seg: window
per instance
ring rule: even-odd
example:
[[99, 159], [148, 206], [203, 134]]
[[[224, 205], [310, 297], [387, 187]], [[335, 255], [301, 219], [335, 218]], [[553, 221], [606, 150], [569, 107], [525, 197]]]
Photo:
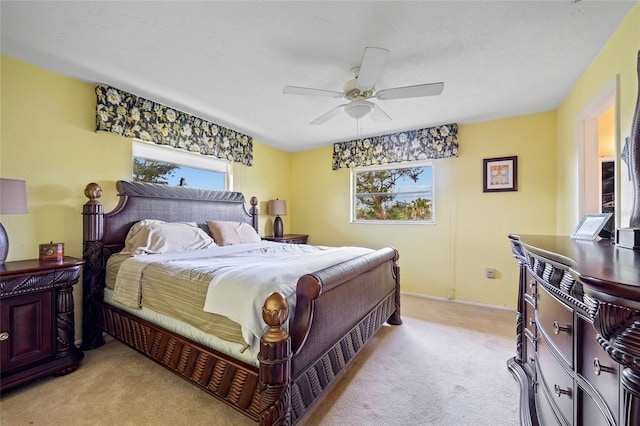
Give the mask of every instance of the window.
[[414, 162], [410, 164], [397, 164], [393, 165], [364, 167], [352, 169], [351, 177], [352, 183], [352, 221], [359, 223], [434, 223], [433, 168], [433, 162]]
[[132, 176], [134, 181], [161, 183], [177, 186], [185, 186], [204, 189], [225, 190], [230, 188], [229, 180], [229, 161], [216, 158], [151, 144], [140, 141], [133, 140], [133, 169]]

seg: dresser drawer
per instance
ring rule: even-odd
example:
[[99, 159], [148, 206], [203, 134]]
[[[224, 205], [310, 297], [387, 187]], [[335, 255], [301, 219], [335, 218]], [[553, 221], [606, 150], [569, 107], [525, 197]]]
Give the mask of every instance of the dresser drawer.
[[535, 313], [535, 309], [528, 301], [524, 303], [524, 312], [525, 332], [528, 338], [535, 340], [537, 335], [537, 331]]
[[574, 381], [572, 376], [563, 366], [560, 360], [557, 359], [543, 335], [538, 342], [537, 370], [537, 374], [539, 385], [539, 392], [545, 392], [547, 397], [557, 409], [556, 410], [564, 422], [562, 423], [573, 423], [573, 415]]
[[[578, 345], [581, 349], [577, 354], [577, 363], [576, 370], [578, 374], [588, 381], [592, 388], [591, 392], [597, 394], [604, 402], [613, 417], [617, 419], [619, 395], [620, 391], [619, 386], [620, 373], [618, 364], [614, 362], [596, 341], [596, 332], [589, 320], [578, 314], [576, 321], [576, 336], [578, 340]], [[589, 404], [596, 404], [592, 401], [584, 400], [585, 409], [581, 410], [586, 412], [585, 416], [592, 412], [600, 411], [589, 407]]]
[[552, 425], [550, 426], [558, 425], [569, 426], [572, 424], [562, 417], [558, 418], [555, 410], [557, 410], [554, 403], [549, 399], [553, 397], [544, 391], [540, 390], [535, 394], [535, 402], [538, 422], [532, 422], [532, 424], [538, 424], [544, 426]]
[[537, 320], [539, 329], [538, 334], [543, 335], [548, 339], [548, 343], [560, 354], [569, 367], [573, 368], [573, 310], [563, 302], [557, 299], [547, 291], [544, 287], [540, 286], [538, 297], [538, 303]]
[[538, 291], [538, 284], [536, 280], [528, 269], [526, 270], [525, 285], [525, 294], [527, 294], [533, 298], [537, 295]]
[[578, 387], [577, 403], [578, 404], [576, 425], [592, 425], [615, 426], [617, 425], [617, 415], [611, 411], [609, 406], [603, 405], [603, 402], [596, 397], [595, 399], [590, 396], [587, 390], [580, 387]]
[[526, 344], [524, 348], [525, 352], [523, 358], [525, 362], [523, 366], [527, 371], [530, 376], [535, 378], [536, 374], [535, 371], [536, 351], [537, 343], [530, 339], [525, 339]]

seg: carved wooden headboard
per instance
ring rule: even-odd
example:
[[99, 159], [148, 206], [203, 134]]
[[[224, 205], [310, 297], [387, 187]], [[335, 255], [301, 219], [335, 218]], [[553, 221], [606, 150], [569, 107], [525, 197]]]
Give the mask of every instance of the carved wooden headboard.
[[248, 223], [257, 231], [259, 214], [256, 197], [251, 197], [249, 213], [245, 208], [245, 200], [243, 194], [239, 192], [210, 190], [126, 181], [118, 181], [116, 185], [120, 199], [113, 211], [105, 213], [99, 199], [103, 190], [95, 183], [88, 184], [84, 192], [89, 200], [83, 207], [83, 256], [85, 263], [83, 274], [83, 348], [90, 349], [101, 345], [102, 337], [97, 331], [92, 331], [92, 325], [99, 323], [99, 306], [103, 298], [106, 261], [111, 254], [121, 250], [124, 246], [126, 235], [133, 224], [144, 219], [152, 219], [170, 222], [183, 221], [204, 224], [208, 220], [218, 220]]

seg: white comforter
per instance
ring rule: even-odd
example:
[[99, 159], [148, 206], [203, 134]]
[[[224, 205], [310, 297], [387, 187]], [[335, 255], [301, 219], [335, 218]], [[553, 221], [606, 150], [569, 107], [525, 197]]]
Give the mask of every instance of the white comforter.
[[267, 296], [275, 291], [280, 292], [289, 302], [291, 315], [295, 305], [295, 295], [297, 279], [301, 276], [371, 252], [374, 250], [358, 247], [330, 247], [290, 244], [283, 244], [264, 241], [257, 243], [250, 243], [179, 253], [138, 256], [125, 260], [119, 270], [114, 289], [115, 300], [127, 306], [136, 308], [140, 306], [141, 287], [144, 283], [144, 269], [150, 264], [159, 262], [182, 270], [186, 268], [197, 268], [199, 274], [205, 273], [210, 274], [211, 278], [203, 310], [225, 316], [241, 325], [242, 333], [245, 340], [256, 352], [259, 348], [259, 338], [265, 326], [262, 317], [262, 307]]

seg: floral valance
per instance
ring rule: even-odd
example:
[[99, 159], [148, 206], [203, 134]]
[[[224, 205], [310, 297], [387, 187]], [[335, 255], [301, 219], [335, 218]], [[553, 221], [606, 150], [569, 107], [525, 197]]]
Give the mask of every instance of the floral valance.
[[458, 128], [457, 124], [449, 124], [436, 127], [426, 128], [338, 143], [333, 145], [333, 170], [360, 166], [377, 165], [391, 163], [445, 158], [458, 156], [458, 147], [457, 138]]
[[109, 86], [103, 84], [96, 86], [97, 103], [96, 110], [97, 130], [111, 132], [124, 136], [151, 142], [232, 161], [251, 166], [253, 161], [253, 138], [205, 120]]

